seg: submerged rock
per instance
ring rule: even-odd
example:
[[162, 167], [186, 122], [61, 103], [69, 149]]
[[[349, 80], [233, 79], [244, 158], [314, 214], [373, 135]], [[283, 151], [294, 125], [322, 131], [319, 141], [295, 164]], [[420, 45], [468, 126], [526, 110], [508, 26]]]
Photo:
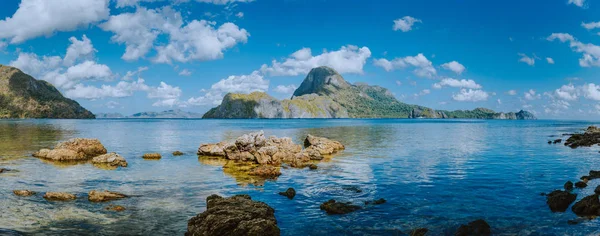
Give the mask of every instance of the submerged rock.
[[572, 148], [576, 148], [581, 146], [588, 147], [600, 143], [600, 128], [599, 128], [595, 126], [591, 126], [587, 128], [587, 130], [582, 134], [574, 134], [566, 140], [565, 145], [566, 146], [568, 146]]
[[105, 210], [112, 211], [121, 212], [126, 210], [126, 208], [122, 206], [118, 205], [113, 205], [111, 204], [105, 208]]
[[564, 185], [564, 189], [567, 191], [569, 191], [573, 190], [574, 185], [571, 181], [567, 181]]
[[343, 190], [349, 191], [357, 193], [361, 193], [362, 191], [362, 190], [355, 186], [346, 186], [348, 187], [343, 187]]
[[326, 213], [331, 215], [336, 214], [345, 214], [353, 212], [362, 208], [359, 206], [353, 205], [349, 202], [336, 202], [336, 201], [332, 199], [320, 205], [320, 209], [326, 211]]
[[116, 153], [112, 152], [106, 154], [95, 157], [92, 159], [92, 163], [96, 164], [107, 165], [113, 167], [127, 167], [128, 165], [127, 161], [120, 155]]
[[249, 175], [265, 177], [268, 178], [272, 178], [277, 177], [281, 175], [280, 168], [272, 166], [264, 165], [263, 166], [259, 166], [254, 168], [250, 170]]
[[284, 192], [279, 192], [279, 195], [285, 196], [290, 199], [293, 199], [295, 197], [296, 193], [295, 189], [293, 188], [289, 188]]
[[344, 145], [337, 141], [331, 140], [326, 138], [314, 136], [309, 134], [305, 140], [304, 143], [304, 147], [307, 149], [312, 149], [318, 152], [322, 155], [330, 155], [338, 152], [345, 149]]
[[13, 193], [18, 196], [22, 196], [24, 197], [31, 196], [36, 194], [36, 192], [28, 190], [13, 190]]
[[314, 164], [310, 164], [309, 166], [308, 164], [309, 169], [314, 170], [318, 169], [318, 166]]
[[68, 193], [64, 192], [47, 192], [43, 197], [48, 200], [57, 201], [66, 201], [75, 200], [76, 198], [77, 197], [73, 194]]
[[116, 200], [129, 197], [127, 195], [116, 192], [106, 191], [108, 190], [103, 191], [99, 191], [93, 190], [88, 193], [88, 200], [92, 202], [103, 202], [107, 201]]
[[184, 153], [180, 151], [176, 151], [171, 154], [174, 156], [180, 156], [184, 155]]
[[409, 235], [412, 236], [425, 236], [427, 234], [428, 230], [427, 228], [419, 228], [412, 230]]
[[186, 236], [224, 235], [233, 236], [259, 235], [270, 236], [277, 236], [281, 234], [274, 214], [275, 210], [263, 202], [253, 201], [249, 195], [238, 195], [228, 198], [224, 198], [217, 195], [212, 195], [207, 198], [207, 207], [206, 211], [192, 218], [188, 222], [188, 226]]
[[162, 158], [161, 154], [157, 153], [147, 153], [142, 156], [144, 159], [157, 160]]
[[550, 208], [552, 212], [565, 212], [569, 205], [575, 201], [577, 195], [569, 192], [567, 191], [556, 190], [547, 195], [547, 203]]
[[365, 205], [373, 204], [371, 205], [378, 205], [383, 204], [387, 202], [384, 198], [382, 198], [372, 201], [367, 201], [366, 200]]
[[573, 205], [572, 210], [576, 215], [581, 216], [600, 216], [600, 205], [599, 196], [598, 194], [594, 194], [586, 197], [582, 199]]
[[462, 225], [460, 226], [455, 234], [457, 236], [469, 236], [473, 235], [480, 236], [486, 236], [491, 235], [491, 228], [487, 222], [481, 219], [470, 222], [466, 225]]
[[553, 141], [554, 144], [561, 143], [562, 143], [562, 139], [557, 139]]
[[74, 138], [67, 141], [59, 143], [54, 149], [42, 149], [32, 155], [35, 157], [42, 158], [57, 161], [67, 161], [88, 160], [94, 157], [105, 154], [108, 152], [98, 139]]

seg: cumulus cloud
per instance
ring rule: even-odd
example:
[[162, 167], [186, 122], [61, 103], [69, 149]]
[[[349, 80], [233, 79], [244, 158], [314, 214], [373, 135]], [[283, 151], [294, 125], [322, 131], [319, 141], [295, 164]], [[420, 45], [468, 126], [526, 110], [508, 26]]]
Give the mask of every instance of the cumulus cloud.
[[402, 32], [406, 32], [411, 31], [414, 24], [417, 23], [422, 23], [422, 21], [413, 17], [409, 16], [405, 16], [401, 18], [394, 20], [393, 30], [396, 31], [401, 30]]
[[463, 79], [459, 80], [451, 78], [445, 78], [440, 81], [440, 82], [433, 84], [433, 87], [437, 89], [441, 89], [441, 88], [446, 86], [451, 87], [463, 88], [476, 89], [480, 89], [483, 87], [482, 86], [478, 84], [473, 80], [467, 80]]
[[508, 92], [507, 90], [507, 94], [512, 96], [517, 95], [517, 91], [515, 90], [509, 90]]
[[363, 73], [363, 68], [367, 60], [371, 55], [371, 51], [366, 47], [359, 47], [352, 45], [342, 46], [339, 50], [328, 52], [326, 51], [319, 55], [313, 56], [310, 48], [304, 48], [297, 51], [281, 62], [276, 60], [272, 61], [271, 65], [263, 64], [260, 70], [263, 74], [273, 76], [293, 76], [306, 74], [313, 68], [321, 66], [327, 66], [332, 68], [342, 74], [348, 73], [361, 74]]
[[192, 72], [186, 69], [183, 70], [178, 73], [178, 74], [182, 76], [189, 76], [193, 73]]
[[600, 28], [600, 22], [592, 22], [586, 23], [582, 22], [581, 26], [587, 29], [588, 30], [597, 29], [595, 28]]
[[10, 39], [10, 43], [20, 43], [30, 39], [45, 35], [47, 36], [60, 31], [71, 31], [108, 18], [109, 14], [109, 0], [22, 0], [19, 7], [13, 15], [0, 22], [0, 38]]
[[[255, 1], [253, 0], [175, 0], [176, 3], [180, 3], [194, 1], [200, 3], [207, 3], [219, 5], [224, 5], [237, 2], [241, 2], [242, 3]], [[135, 6], [142, 2], [153, 2], [168, 1], [166, 0], [116, 0], [117, 4], [117, 8], [130, 7]]]
[[238, 12], [236, 15], [236, 17], [241, 18], [245, 17], [244, 16], [244, 13], [242, 12]]
[[555, 90], [554, 93], [557, 98], [564, 100], [570, 101], [574, 101], [578, 98], [577, 94], [577, 90], [573, 84], [568, 84], [570, 85], [565, 85], [561, 86], [561, 88]]
[[555, 64], [554, 60], [552, 59], [554, 58], [546, 57], [547, 63], [550, 64]]
[[292, 84], [290, 85], [279, 85], [273, 90], [277, 93], [284, 94], [292, 94], [297, 88], [297, 86]]
[[[216, 23], [203, 20], [193, 20], [185, 25], [180, 13], [168, 6], [158, 9], [147, 9], [139, 6], [135, 13], [124, 13], [110, 17], [108, 21], [100, 25], [103, 30], [113, 32], [112, 41], [127, 46], [122, 59], [130, 61], [142, 58], [154, 48], [158, 54], [151, 61], [158, 63], [170, 63], [174, 60], [179, 62], [215, 60], [223, 57], [224, 51], [248, 40], [249, 34], [245, 29], [241, 29], [233, 23], [225, 23], [216, 28]], [[162, 34], [168, 36], [169, 40], [166, 45], [155, 45], [156, 38]]]
[[452, 95], [453, 100], [461, 102], [472, 102], [485, 101], [488, 99], [489, 95], [488, 93], [482, 90], [466, 89], [462, 88], [459, 93], [455, 94]]
[[531, 90], [525, 92], [524, 94], [524, 98], [527, 100], [533, 100], [540, 99], [541, 97], [541, 95], [536, 93], [536, 91], [532, 89], [529, 89]]
[[521, 58], [520, 57], [519, 62], [522, 62], [527, 64], [531, 66], [533, 66], [535, 63], [535, 59], [532, 57], [527, 56], [527, 55], [522, 53], [518, 53], [518, 54]]
[[375, 66], [381, 67], [388, 72], [397, 69], [403, 69], [409, 67], [413, 67], [415, 68], [413, 72], [416, 76], [430, 78], [436, 75], [437, 71], [433, 66], [432, 62], [427, 59], [421, 52], [417, 56], [409, 56], [402, 58], [396, 58], [390, 61], [386, 59], [375, 59], [373, 62]]
[[81, 84], [75, 85], [73, 89], [67, 90], [65, 93], [66, 96], [75, 99], [81, 98], [91, 100], [105, 98], [119, 98], [132, 96], [134, 92], [139, 91], [149, 91], [150, 87], [145, 84], [145, 80], [140, 78], [136, 81], [129, 82], [123, 81], [118, 82], [115, 86], [109, 85], [102, 85], [99, 87], [92, 86], [88, 86]]
[[230, 76], [212, 85], [210, 89], [204, 91], [204, 95], [197, 97], [193, 97], [187, 100], [185, 104], [198, 106], [205, 105], [219, 105], [224, 97], [227, 93], [241, 93], [262, 92], [266, 92], [269, 87], [269, 81], [264, 79], [264, 77], [258, 71], [254, 71], [252, 74], [248, 75]]
[[568, 0], [567, 4], [568, 2], [568, 4], [572, 4], [582, 8], [585, 7], [586, 0]]
[[569, 34], [563, 33], [553, 33], [546, 39], [550, 41], [558, 40], [561, 42], [568, 42], [573, 51], [578, 52], [583, 54], [581, 59], [579, 59], [579, 63], [581, 67], [592, 67], [592, 66], [596, 67], [600, 66], [600, 46], [589, 43], [586, 44], [581, 42]]
[[593, 83], [591, 83], [583, 85], [582, 90], [582, 92], [585, 98], [596, 101], [600, 101], [600, 85], [597, 85]]
[[442, 64], [442, 66], [444, 69], [452, 71], [456, 73], [457, 74], [461, 74], [465, 69], [465, 67], [461, 64], [456, 61], [451, 61], [453, 62], [450, 62]]

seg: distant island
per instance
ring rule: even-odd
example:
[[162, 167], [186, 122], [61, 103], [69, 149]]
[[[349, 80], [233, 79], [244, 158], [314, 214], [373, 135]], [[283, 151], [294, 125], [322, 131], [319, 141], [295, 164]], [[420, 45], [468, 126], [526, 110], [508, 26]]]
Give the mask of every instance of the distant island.
[[66, 119], [94, 119], [95, 117], [92, 113], [81, 106], [76, 101], [66, 98], [51, 84], [42, 80], [37, 80], [14, 67], [6, 66], [0, 64], [0, 118], [6, 119], [15, 118], [23, 119], [26, 118], [43, 118]]
[[242, 94], [230, 93], [225, 96], [221, 104], [205, 113], [203, 118], [212, 118], [216, 119], [227, 118], [420, 118], [443, 119], [498, 119], [521, 120], [531, 120], [536, 118], [532, 113], [525, 111], [503, 113], [484, 108], [477, 108], [473, 110], [460, 110], [452, 111], [436, 110], [421, 106], [408, 104], [398, 101], [388, 89], [378, 86], [371, 86], [364, 83], [350, 84], [338, 73], [334, 69], [327, 67], [318, 67], [311, 70], [298, 89], [295, 90], [291, 99], [279, 100], [263, 92], [255, 92], [248, 94]]
[[100, 113], [96, 114], [96, 119], [118, 119], [122, 118], [127, 119], [133, 119], [137, 118], [142, 119], [171, 119], [180, 118], [185, 119], [202, 118], [202, 114], [198, 113], [188, 112], [177, 109], [175, 110], [170, 110], [159, 112], [144, 112], [136, 113], [132, 115], [128, 116], [124, 116], [123, 114], [117, 113]]

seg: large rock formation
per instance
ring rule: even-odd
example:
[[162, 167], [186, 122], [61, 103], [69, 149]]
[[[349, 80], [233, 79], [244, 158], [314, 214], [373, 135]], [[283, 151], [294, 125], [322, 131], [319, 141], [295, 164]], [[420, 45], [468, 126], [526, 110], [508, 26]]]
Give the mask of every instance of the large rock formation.
[[472, 111], [437, 111], [430, 108], [414, 105], [405, 104], [397, 100], [391, 92], [385, 88], [378, 86], [371, 86], [363, 83], [351, 84], [344, 80], [342, 76], [333, 69], [328, 67], [318, 67], [311, 70], [300, 86], [294, 93], [291, 99], [278, 100], [262, 92], [256, 92], [249, 94], [227, 94], [220, 105], [208, 111], [202, 118], [442, 118], [503, 119], [536, 119], [531, 113], [523, 111], [516, 113], [497, 113], [488, 109], [479, 108]]
[[201, 236], [220, 235], [241, 236], [252, 235], [277, 236], [281, 234], [274, 214], [275, 210], [263, 202], [253, 201], [249, 195], [239, 195], [228, 198], [224, 198], [217, 195], [212, 195], [207, 198], [207, 207], [206, 211], [192, 218], [188, 222], [188, 228], [185, 236]]
[[64, 142], [59, 143], [54, 149], [43, 149], [33, 154], [34, 157], [49, 159], [55, 161], [69, 161], [88, 160], [93, 158], [107, 153], [107, 151], [100, 141], [97, 139], [75, 138]]
[[564, 145], [572, 148], [576, 148], [581, 146], [588, 147], [592, 146], [593, 145], [600, 144], [600, 128], [599, 128], [595, 126], [589, 126], [583, 134], [574, 134], [566, 140], [565, 144]]
[[35, 79], [16, 68], [2, 65], [0, 65], [0, 118], [56, 118], [79, 119], [92, 119], [96, 117], [89, 111], [82, 107], [75, 101], [66, 98], [52, 85], [45, 81]]

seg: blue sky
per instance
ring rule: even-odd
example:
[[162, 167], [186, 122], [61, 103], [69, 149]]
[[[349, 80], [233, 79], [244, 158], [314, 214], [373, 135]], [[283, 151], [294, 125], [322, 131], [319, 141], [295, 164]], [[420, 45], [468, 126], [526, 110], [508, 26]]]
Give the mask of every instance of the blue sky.
[[600, 4], [589, 0], [515, 1], [438, 0], [410, 1], [282, 0], [7, 0], [2, 2], [0, 22], [0, 64], [13, 65], [36, 77], [53, 83], [63, 94], [76, 100], [93, 112], [117, 112], [125, 114], [172, 109], [203, 112], [216, 105], [227, 92], [265, 91], [278, 98], [287, 98], [301, 82], [310, 68], [322, 65], [334, 67], [350, 82], [363, 82], [387, 87], [403, 102], [448, 110], [484, 107], [500, 111], [530, 110], [542, 118], [594, 119], [600, 115], [600, 81], [598, 77], [600, 58], [600, 23]]

